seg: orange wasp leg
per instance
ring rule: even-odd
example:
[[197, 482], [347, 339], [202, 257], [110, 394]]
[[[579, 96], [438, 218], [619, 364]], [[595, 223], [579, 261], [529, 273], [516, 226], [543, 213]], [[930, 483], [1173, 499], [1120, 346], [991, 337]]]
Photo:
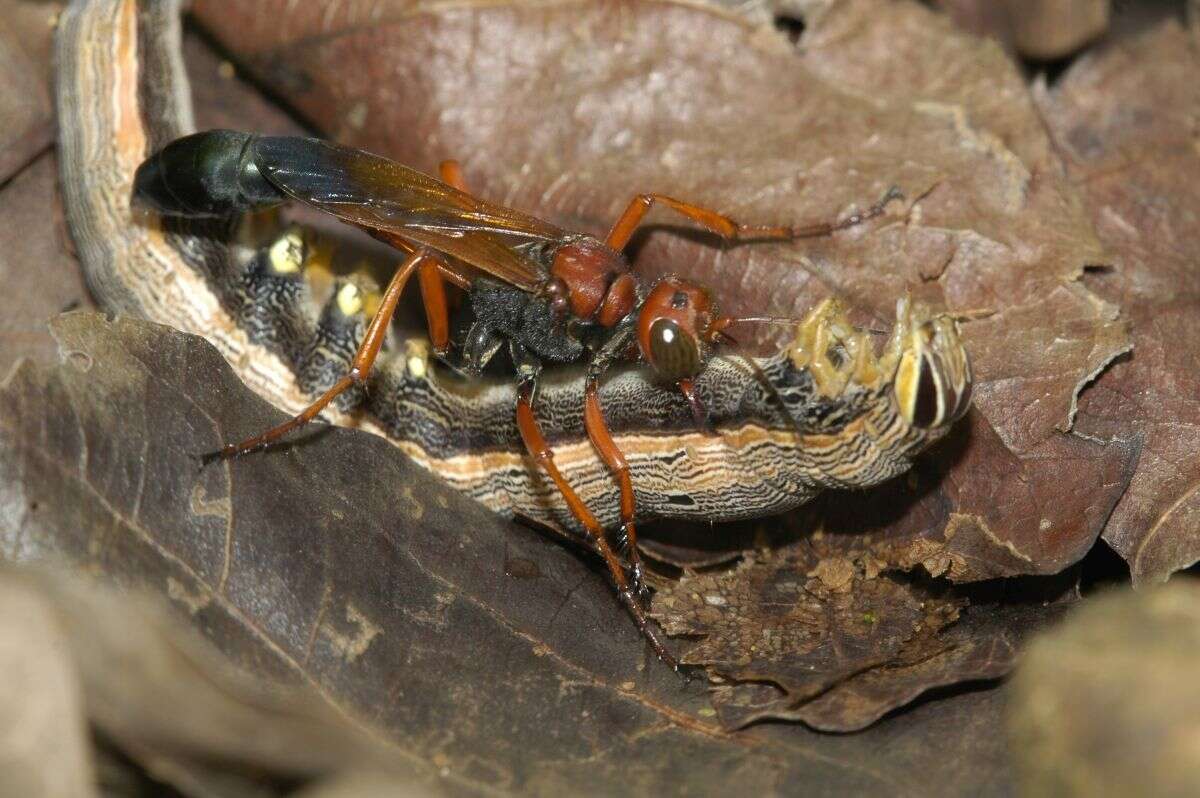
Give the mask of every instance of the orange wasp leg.
[[646, 214], [656, 203], [664, 205], [692, 220], [711, 232], [728, 240], [784, 240], [828, 235], [836, 231], [857, 225], [882, 214], [889, 202], [904, 197], [896, 187], [891, 187], [881, 199], [864, 212], [854, 213], [842, 220], [811, 223], [798, 226], [757, 226], [741, 224], [728, 217], [708, 209], [658, 194], [642, 194], [635, 196], [607, 235], [606, 244], [613, 249], [620, 250], [626, 246]]
[[625, 571], [624, 565], [605, 537], [599, 522], [571, 487], [555, 464], [552, 452], [545, 440], [532, 408], [535, 380], [526, 380], [520, 386], [516, 414], [517, 425], [526, 449], [555, 484], [575, 518], [581, 523], [607, 565], [618, 593], [642, 635], [647, 639], [657, 656], [672, 669], [678, 671], [679, 663], [668, 651], [646, 617]]
[[598, 382], [589, 376], [585, 392], [584, 423], [589, 438], [594, 448], [613, 475], [619, 487], [622, 530], [627, 544], [627, 555], [632, 574], [632, 587], [639, 597], [644, 593], [644, 573], [638, 548], [635, 521], [635, 498], [628, 464], [623, 454], [613, 439], [604, 417], [598, 394]]
[[[613, 440], [600, 408], [600, 399], [594, 378], [589, 379], [586, 402], [583, 409], [583, 424], [596, 451], [616, 478], [620, 493], [620, 520], [629, 548], [629, 562], [633, 580], [628, 589], [637, 598], [644, 588], [641, 557], [637, 550], [637, 530], [634, 525], [634, 487], [629, 477], [629, 465]], [[566, 500], [571, 512], [587, 530], [594, 543], [594, 549], [608, 566], [626, 605], [631, 605], [623, 584], [625, 576], [624, 566], [606, 539], [599, 523], [559, 472], [534, 417], [531, 395], [528, 401], [517, 405], [517, 424], [521, 426], [521, 437], [530, 453], [547, 472]], [[438, 168], [442, 181], [460, 191], [471, 193], [458, 161], [443, 161]], [[653, 635], [635, 600], [633, 613], [638, 627], [654, 647], [654, 653], [673, 667], [678, 667], [660, 641]]]
[[418, 273], [418, 281], [427, 322], [427, 328], [434, 353], [438, 356], [445, 356], [449, 351], [449, 306], [441, 270], [435, 264], [433, 268], [419, 268]]
[[[204, 457], [205, 462], [218, 458], [235, 458], [261, 449], [310, 422], [339, 395], [354, 385], [365, 381], [380, 351], [403, 289], [413, 272], [431, 271], [436, 274], [438, 267], [436, 256], [423, 249], [413, 252], [404, 260], [387, 285], [379, 308], [369, 324], [352, 363], [350, 371], [300, 413], [287, 421], [265, 432], [236, 444], [228, 444], [219, 451]], [[437, 315], [436, 308], [427, 308], [431, 331], [435, 327], [433, 316]], [[440, 324], [448, 328], [443, 305]]]
[[[417, 273], [419, 287], [426, 316], [427, 329], [434, 353], [439, 356], [445, 355], [449, 350], [449, 304], [445, 289], [445, 279], [449, 268], [441, 258], [435, 254], [427, 252], [428, 263], [432, 264], [432, 268], [423, 264]], [[417, 247], [402, 239], [389, 237], [384, 240], [394, 247], [410, 254], [416, 253]], [[459, 285], [459, 276], [451, 272], [450, 278]]]
[[471, 193], [467, 185], [462, 171], [461, 166], [457, 160], [448, 159], [441, 162], [439, 166], [439, 176], [443, 182], [462, 192], [470, 194]]
[[[471, 280], [449, 265], [438, 253], [427, 250], [428, 258], [433, 261], [442, 279], [464, 290], [470, 290]], [[363, 226], [356, 225], [373, 237], [407, 254], [411, 254], [417, 251], [418, 247], [397, 235]]]

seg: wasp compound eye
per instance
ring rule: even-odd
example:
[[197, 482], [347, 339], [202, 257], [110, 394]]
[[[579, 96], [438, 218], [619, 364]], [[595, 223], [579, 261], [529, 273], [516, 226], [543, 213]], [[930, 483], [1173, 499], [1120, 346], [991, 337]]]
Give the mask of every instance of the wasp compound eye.
[[698, 344], [694, 336], [685, 333], [677, 322], [666, 318], [657, 320], [651, 325], [649, 337], [651, 363], [658, 375], [667, 380], [674, 382], [692, 377], [699, 373], [702, 367], [701, 358]]

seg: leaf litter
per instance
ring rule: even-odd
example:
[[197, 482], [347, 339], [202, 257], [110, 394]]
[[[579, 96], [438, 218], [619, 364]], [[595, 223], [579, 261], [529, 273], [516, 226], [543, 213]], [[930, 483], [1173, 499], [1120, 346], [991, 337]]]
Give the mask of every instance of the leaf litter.
[[1104, 301], [1119, 302], [1132, 322], [1134, 352], [1100, 375], [1081, 398], [1076, 432], [1093, 440], [1131, 447], [1138, 452], [1137, 470], [1106, 525], [1103, 538], [1128, 561], [1135, 586], [1164, 580], [1172, 573], [1200, 561], [1200, 399], [1196, 365], [1200, 362], [1200, 292], [1197, 288], [1196, 264], [1200, 257], [1200, 243], [1195, 234], [1200, 207], [1200, 153], [1196, 146], [1196, 120], [1200, 112], [1200, 89], [1193, 78], [1200, 63], [1196, 33], [1171, 20], [1087, 54], [1072, 66], [1052, 90], [1042, 86], [1037, 95], [1044, 117], [1064, 157], [1068, 174], [1085, 200], [1101, 240], [1113, 254], [1112, 269], [1093, 272], [1086, 282]]
[[[654, 275], [683, 264], [714, 286], [732, 311], [792, 312], [833, 291], [849, 302], [864, 323], [883, 323], [899, 291], [976, 316], [964, 326], [980, 382], [970, 424], [923, 461], [912, 477], [851, 501], [833, 494], [781, 526], [827, 529], [825, 537], [746, 554], [731, 570], [687, 574], [672, 587], [662, 584], [655, 603], [679, 600], [661, 619], [672, 631], [703, 635], [689, 655], [724, 681], [713, 699], [722, 725], [733, 728], [769, 717], [793, 717], [823, 730], [861, 728], [931, 687], [1003, 674], [1022, 630], [1046, 613], [1016, 601], [974, 602], [946, 583], [1058, 571], [1088, 550], [1129, 481], [1144, 437], [1114, 433], [1099, 398], [1132, 359], [1104, 369], [1130, 347], [1125, 309], [1137, 292], [1109, 290], [1083, 267], [1111, 263], [1118, 252], [1072, 160], [1065, 171], [1054, 146], [1090, 142], [1078, 127], [1069, 141], [1051, 119], [1052, 143], [1026, 87], [996, 47], [954, 31], [920, 7], [864, 1], [832, 5], [809, 20], [799, 51], [731, 15], [671, 4], [626, 7], [614, 22], [584, 2], [558, 7], [507, 5], [465, 10], [376, 3], [373, 27], [352, 25], [358, 5], [345, 3], [342, 18], [289, 17], [287, 28], [265, 31], [272, 14], [257, 3], [220, 18], [199, 1], [198, 18], [251, 68], [328, 133], [428, 168], [442, 157], [458, 156], [479, 193], [599, 233], [637, 190], [657, 190], [711, 204], [742, 219], [819, 218], [871, 200], [893, 182], [910, 198], [902, 218], [823, 241], [768, 248], [718, 248], [703, 237], [653, 231], [640, 242], [638, 266]], [[795, 629], [833, 629], [850, 645], [844, 652], [793, 629], [788, 656], [769, 657], [785, 634], [758, 647], [729, 618], [754, 594], [776, 595], [789, 582], [806, 588], [778, 618], [796, 617]], [[361, 646], [366, 627], [349, 612], [328, 618], [334, 634], [311, 638], [344, 654]], [[1187, 560], [1171, 534], [1145, 573], [1158, 574]], [[505, 34], [477, 41], [473, 64], [457, 44], [472, 26], [489, 25]], [[605, 597], [582, 580], [561, 593], [558, 610], [591, 607], [574, 593]], [[778, 746], [780, 730], [755, 727], [741, 734]], [[537, 126], [510, 113], [517, 101], [540, 110]], [[796, 664], [807, 661], [832, 668], [832, 679], [804, 673]], [[1080, 388], [1100, 376], [1080, 402], [1080, 435], [1070, 435]], [[450, 604], [416, 612], [436, 629]], [[522, 60], [499, 57], [515, 41], [529, 42]], [[278, 501], [263, 513], [270, 522], [290, 517]], [[563, 649], [548, 642], [539, 658], [554, 660]], [[784, 746], [813, 744], [799, 729]], [[405, 80], [364, 80], [365, 74], [403, 75]], [[212, 606], [185, 589], [203, 615]], [[629, 74], [651, 74], [656, 81], [630, 81]], [[578, 16], [568, 29], [554, 15]], [[213, 507], [206, 492], [193, 507]], [[610, 632], [623, 636], [618, 613]], [[337, 670], [315, 672], [319, 683]]]
[[[825, 239], [774, 247], [716, 247], [702, 236], [650, 233], [637, 252], [637, 267], [652, 275], [681, 267], [710, 283], [731, 310], [793, 315], [830, 292], [842, 296], [865, 323], [882, 326], [903, 291], [970, 317], [963, 326], [977, 377], [976, 412], [908, 477], [852, 500], [833, 492], [783, 523], [798, 534], [824, 529], [857, 536], [853, 545], [876, 559], [869, 569], [854, 564], [853, 589], [776, 621], [768, 629], [737, 607], [771, 599], [778, 584], [806, 584], [822, 561], [808, 540], [749, 556], [734, 569], [690, 576], [661, 588], [654, 609], [669, 632], [704, 636], [686, 656], [726, 679], [755, 681], [752, 712], [723, 699], [722, 721], [734, 726], [769, 716], [800, 718], [815, 695], [825, 702], [809, 719], [820, 728], [857, 728], [911, 698], [917, 681], [929, 686], [1000, 675], [1009, 668], [1016, 627], [958, 621], [965, 602], [923, 596], [934, 576], [956, 582], [1058, 572], [1088, 551], [1130, 477], [1135, 450], [1124, 441], [1097, 442], [1070, 435], [1079, 390], [1131, 345], [1118, 303], [1095, 295], [1080, 280], [1084, 267], [1109, 258], [1061, 164], [1022, 76], [997, 45], [955, 31], [947, 21], [912, 5], [860, 0], [814, 10], [798, 47], [730, 14], [667, 3], [636, 4], [613, 16], [584, 1], [547, 7], [510, 4], [450, 10], [377, 2], [372, 26], [354, 25], [355, 5], [332, 17], [298, 14], [280, 31], [260, 7], [218, 16], [199, 2], [197, 17], [254, 71], [328, 134], [430, 169], [442, 157], [458, 157], [479, 193], [600, 234], [633, 191], [653, 190], [711, 205], [744, 220], [818, 219], [870, 201], [894, 183], [910, 198], [902, 217]], [[940, 649], [954, 651], [936, 677], [897, 669], [895, 680], [881, 679], [879, 667]], [[874, 699], [839, 703], [831, 687], [865, 670]], [[1008, 650], [982, 667], [962, 649]], [[540, 109], [535, 124], [509, 111], [514, 105]], [[694, 595], [719, 597], [723, 605], [695, 605]], [[403, 76], [403, 80], [362, 81], [363, 74]], [[763, 705], [762, 689], [784, 693]], [[844, 662], [827, 658], [845, 643]], [[958, 642], [941, 643], [943, 626]], [[695, 579], [716, 593], [693, 590]]]
[[[195, 458], [232, 432], [216, 420], [235, 419], [239, 431], [267, 425], [283, 417], [243, 387], [214, 348], [200, 339], [145, 322], [80, 313], [60, 317], [52, 327], [65, 356], [54, 366], [23, 362], [0, 388], [0, 505], [0, 550], [8, 562], [65, 564], [120, 586], [168, 596], [176, 617], [196, 627], [233, 662], [259, 677], [301, 686], [423, 780], [433, 766], [438, 786], [454, 794], [546, 793], [558, 790], [718, 792], [735, 784], [768, 793], [782, 784], [812, 785], [815, 791], [925, 794], [917, 773], [951, 750], [973, 765], [954, 778], [961, 789], [1004, 790], [1004, 748], [998, 739], [942, 743], [944, 724], [971, 727], [1000, 708], [986, 693], [955, 697], [875, 725], [850, 742], [793, 725], [785, 736], [762, 726], [726, 735], [702, 684], [688, 686], [654, 660], [603, 580], [584, 558], [534, 531], [515, 526], [453, 492], [381, 439], [358, 431], [328, 428], [265, 457], [201, 471]], [[129, 723], [153, 739], [176, 739], [170, 725], [185, 718], [148, 709], [149, 733], [130, 712]], [[504, 569], [505, 558], [537, 562], [535, 578], [513, 578]], [[134, 693], [152, 687], [144, 679], [121, 678], [117, 684]], [[242, 753], [270, 771], [269, 763], [251, 748]], [[160, 692], [135, 704], [161, 708]], [[219, 742], [225, 751], [238, 751], [237, 736]], [[206, 773], [221, 773], [225, 757], [215, 758]]]

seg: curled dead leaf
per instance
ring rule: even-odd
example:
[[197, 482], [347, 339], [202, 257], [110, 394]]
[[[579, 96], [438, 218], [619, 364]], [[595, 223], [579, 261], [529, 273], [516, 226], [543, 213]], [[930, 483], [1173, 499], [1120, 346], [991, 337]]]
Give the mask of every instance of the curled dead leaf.
[[1137, 470], [1107, 524], [1103, 538], [1127, 560], [1135, 584], [1156, 582], [1200, 560], [1200, 393], [1196, 364], [1200, 361], [1200, 293], [1195, 289], [1200, 243], [1194, 233], [1200, 208], [1200, 153], [1196, 146], [1195, 120], [1200, 111], [1200, 89], [1193, 78], [1200, 64], [1195, 36], [1172, 20], [1131, 38], [1123, 39], [1078, 60], [1055, 88], [1040, 93], [1041, 110], [1066, 160], [1069, 173], [1082, 190], [1102, 241], [1115, 256], [1114, 269], [1093, 271], [1087, 281], [1093, 292], [1110, 302], [1120, 302], [1132, 322], [1135, 347], [1132, 354], [1101, 374], [1081, 398], [1076, 433], [1084, 438], [1138, 451]]

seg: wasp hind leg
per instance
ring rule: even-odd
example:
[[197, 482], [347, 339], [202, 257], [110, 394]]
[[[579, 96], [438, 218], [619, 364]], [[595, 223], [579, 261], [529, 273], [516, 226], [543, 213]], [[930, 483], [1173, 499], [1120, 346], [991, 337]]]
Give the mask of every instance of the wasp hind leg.
[[[439, 268], [437, 255], [422, 249], [412, 251], [402, 263], [390, 281], [354, 357], [350, 371], [296, 416], [260, 434], [237, 443], [225, 445], [221, 450], [202, 456], [202, 463], [206, 464], [217, 459], [236, 458], [262, 449], [307, 424], [340, 395], [352, 387], [364, 384], [373, 367], [384, 341], [403, 289], [414, 272], [435, 271]], [[444, 306], [440, 308], [427, 308], [427, 315], [442, 317], [438, 323], [431, 320], [430, 328], [446, 326]]]
[[541, 365], [518, 345], [513, 345], [513, 358], [521, 379], [519, 386], [516, 417], [518, 428], [525, 447], [540, 468], [549, 476], [564, 499], [571, 513], [581, 525], [608, 568], [619, 597], [632, 617], [638, 629], [661, 660], [675, 671], [680, 669], [678, 660], [671, 654], [646, 616], [638, 596], [626, 570], [626, 565], [610, 545], [599, 522], [560, 472], [534, 414], [533, 407], [536, 397]]

